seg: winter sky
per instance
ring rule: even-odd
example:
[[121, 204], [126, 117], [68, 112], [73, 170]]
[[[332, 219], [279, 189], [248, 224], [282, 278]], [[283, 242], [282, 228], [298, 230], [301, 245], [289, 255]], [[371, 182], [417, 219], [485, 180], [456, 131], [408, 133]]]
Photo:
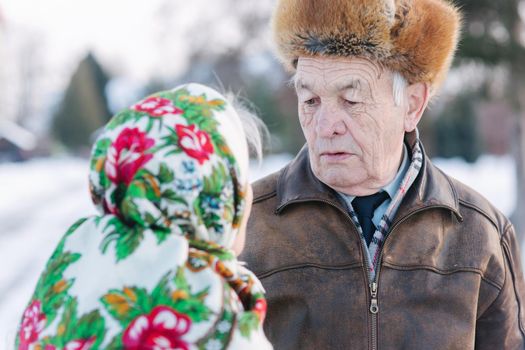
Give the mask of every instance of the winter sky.
[[[224, 1], [194, 0], [190, 2], [181, 0], [66, 0], [0, 0], [0, 10], [7, 23], [6, 29], [21, 28], [34, 34], [46, 47], [45, 59], [72, 64], [67, 58], [78, 60], [87, 48], [93, 51], [118, 74], [129, 75], [137, 79], [145, 79], [162, 69], [162, 55], [169, 54], [169, 66], [183, 70], [187, 64], [185, 52], [192, 43], [192, 37], [185, 31], [191, 26], [200, 21], [213, 20], [214, 37], [222, 37], [233, 43], [241, 35], [233, 20], [224, 15]], [[271, 8], [272, 0], [251, 2], [255, 10]], [[222, 45], [214, 40], [213, 45]]]
[[[46, 53], [44, 59], [50, 59], [70, 65], [69, 59], [82, 54], [89, 48], [113, 66], [135, 76], [140, 79], [148, 75], [153, 68], [156, 42], [153, 38], [157, 24], [153, 19], [160, 9], [163, 0], [150, 0], [146, 1], [130, 0], [68, 0], [0, 0], [0, 8], [9, 27], [23, 28], [32, 33], [41, 40], [46, 47]], [[190, 6], [187, 11], [196, 7]]]

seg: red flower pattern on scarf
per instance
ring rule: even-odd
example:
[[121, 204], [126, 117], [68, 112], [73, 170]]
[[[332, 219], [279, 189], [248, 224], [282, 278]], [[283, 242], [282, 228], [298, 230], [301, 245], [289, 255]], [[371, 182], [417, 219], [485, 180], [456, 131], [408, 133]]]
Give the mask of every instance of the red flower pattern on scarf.
[[24, 313], [19, 335], [20, 339], [19, 350], [27, 350], [31, 344], [38, 340], [40, 332], [44, 329], [46, 322], [46, 316], [42, 313], [41, 308], [41, 303], [39, 300], [35, 300], [28, 306]]
[[184, 112], [172, 104], [171, 100], [165, 98], [157, 97], [150, 97], [132, 106], [132, 109], [137, 111], [144, 112], [152, 116], [157, 117], [163, 116], [167, 114], [181, 114]]
[[197, 130], [194, 124], [188, 126], [177, 124], [176, 129], [179, 138], [178, 140], [178, 144], [184, 151], [187, 155], [197, 160], [201, 165], [207, 160], [209, 160], [209, 156], [214, 152], [213, 146], [211, 142], [210, 137], [205, 131]]
[[146, 151], [154, 146], [154, 139], [146, 137], [146, 133], [142, 132], [137, 128], [125, 128], [119, 135], [109, 149], [108, 156], [105, 166], [105, 170], [108, 177], [115, 184], [123, 183], [129, 185], [137, 171], [154, 156], [151, 154], [146, 154]]
[[263, 322], [265, 318], [267, 310], [267, 303], [265, 299], [257, 299], [253, 309], [254, 311], [258, 316], [261, 322]]
[[[70, 341], [64, 346], [64, 350], [89, 350], [96, 340], [96, 337], [92, 337], [87, 339], [82, 339]], [[56, 347], [53, 345], [48, 344], [47, 346], [46, 344], [45, 350], [56, 350]]]
[[188, 331], [191, 325], [191, 321], [188, 316], [177, 312], [169, 307], [165, 306], [158, 306], [153, 309], [149, 315], [142, 315], [133, 320], [128, 326], [123, 335], [122, 341], [125, 349], [130, 350], [147, 350], [154, 349], [161, 350], [165, 349], [176, 350], [189, 350], [188, 344], [180, 338]]

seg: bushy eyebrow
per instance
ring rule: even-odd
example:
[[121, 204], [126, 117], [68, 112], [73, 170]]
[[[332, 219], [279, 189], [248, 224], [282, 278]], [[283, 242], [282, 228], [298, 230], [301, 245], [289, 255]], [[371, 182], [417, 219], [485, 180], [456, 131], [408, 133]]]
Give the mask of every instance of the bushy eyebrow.
[[[361, 80], [357, 79], [351, 79], [342, 82], [335, 85], [335, 91], [339, 92], [349, 90], [361, 90], [362, 86]], [[314, 91], [310, 84], [295, 76], [290, 80], [290, 84], [294, 86], [296, 90], [303, 90]]]
[[296, 76], [295, 76], [291, 78], [290, 85], [294, 86], [296, 90], [307, 90], [311, 91], [312, 89], [309, 84], [308, 84], [301, 79]]
[[336, 85], [336, 89], [337, 91], [354, 90], [361, 90], [362, 85], [361, 80], [357, 79], [352, 79], [343, 82]]

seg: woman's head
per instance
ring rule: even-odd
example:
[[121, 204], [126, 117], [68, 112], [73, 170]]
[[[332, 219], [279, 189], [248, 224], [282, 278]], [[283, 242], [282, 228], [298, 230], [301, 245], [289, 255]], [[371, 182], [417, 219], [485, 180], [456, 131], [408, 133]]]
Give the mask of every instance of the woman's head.
[[240, 230], [243, 216], [247, 216], [246, 194], [250, 190], [248, 180], [248, 148], [242, 122], [232, 105], [226, 98], [213, 89], [197, 84], [187, 84], [171, 90], [154, 94], [114, 116], [97, 139], [92, 154], [90, 178], [91, 193], [95, 204], [104, 215], [117, 215], [126, 226], [145, 230], [149, 229], [165, 235], [174, 233], [186, 236], [190, 239], [212, 242], [231, 249]]

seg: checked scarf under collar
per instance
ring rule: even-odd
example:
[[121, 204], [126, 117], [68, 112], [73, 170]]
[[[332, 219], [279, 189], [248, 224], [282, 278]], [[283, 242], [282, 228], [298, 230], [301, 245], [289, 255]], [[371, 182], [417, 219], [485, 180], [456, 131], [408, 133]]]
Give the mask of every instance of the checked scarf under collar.
[[271, 349], [261, 328], [267, 307], [262, 287], [256, 277], [238, 263], [231, 249], [244, 211], [244, 193], [248, 180], [248, 151], [240, 119], [229, 103], [216, 91], [202, 85], [191, 84], [155, 94], [119, 113], [106, 125], [93, 147], [89, 173], [91, 196], [101, 215], [78, 220], [66, 233], [49, 260], [23, 315], [17, 337], [17, 349], [67, 350], [122, 349]]
[[[399, 187], [391, 201], [386, 211], [382, 217], [380, 223], [373, 236], [370, 244], [367, 248], [366, 251], [368, 255], [369, 269], [369, 277], [371, 282], [375, 277], [379, 256], [381, 249], [398, 208], [407, 191], [417, 177], [422, 166], [423, 156], [419, 143], [419, 136], [417, 136], [415, 144], [411, 148], [412, 152], [411, 163]], [[348, 204], [349, 213], [357, 228], [365, 248], [366, 245], [362, 229], [358, 219], [358, 217], [351, 205], [352, 204]]]

